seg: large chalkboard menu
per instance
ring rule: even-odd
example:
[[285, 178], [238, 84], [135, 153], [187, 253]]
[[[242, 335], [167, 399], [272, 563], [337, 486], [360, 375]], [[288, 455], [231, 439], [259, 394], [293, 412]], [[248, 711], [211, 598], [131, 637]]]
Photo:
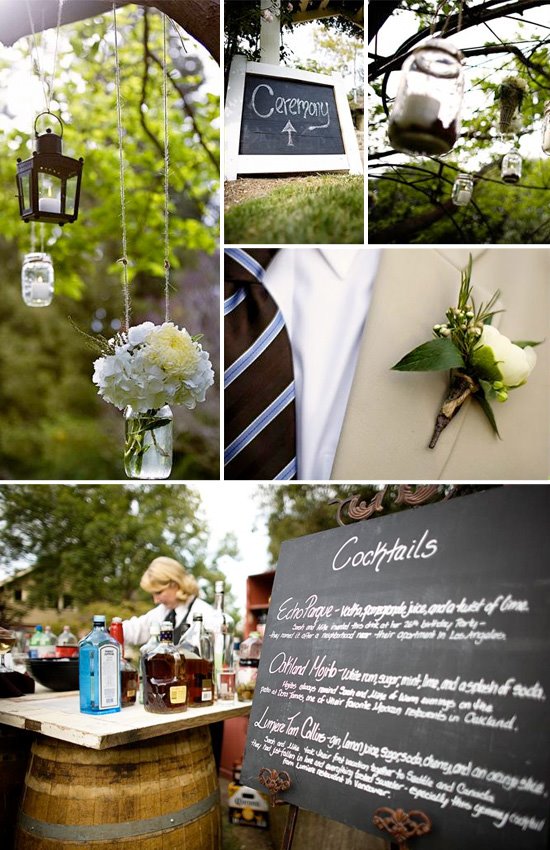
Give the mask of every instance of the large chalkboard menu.
[[382, 837], [371, 819], [378, 807], [423, 811], [433, 820], [432, 833], [417, 840], [419, 850], [463, 850], [464, 846], [489, 850], [535, 850], [549, 847], [550, 729], [550, 490], [545, 485], [503, 487], [289, 541], [281, 547], [249, 729], [242, 780], [260, 789], [257, 778], [262, 767], [287, 771], [293, 783], [283, 799]]
[[304, 154], [345, 154], [335, 99], [334, 87], [290, 79], [253, 75], [246, 75], [239, 154], [277, 154], [289, 156]]

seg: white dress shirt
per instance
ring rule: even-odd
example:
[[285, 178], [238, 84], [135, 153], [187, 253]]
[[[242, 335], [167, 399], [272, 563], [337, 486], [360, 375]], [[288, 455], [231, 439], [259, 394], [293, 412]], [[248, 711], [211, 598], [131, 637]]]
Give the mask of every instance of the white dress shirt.
[[[150, 634], [150, 626], [154, 623], [160, 624], [167, 619], [170, 609], [162, 603], [140, 616], [134, 616], [123, 622], [123, 630], [125, 643], [141, 646], [149, 640]], [[216, 620], [213, 616], [213, 609], [211, 605], [200, 598], [196, 598], [186, 619], [187, 623], [192, 624], [194, 614], [202, 614], [205, 629], [210, 630], [216, 624]], [[175, 608], [176, 616], [175, 627], [179, 626], [189, 608], [189, 602], [180, 604]]]
[[335, 248], [281, 249], [267, 269], [264, 284], [280, 308], [285, 320], [292, 350], [296, 396], [298, 478], [304, 480], [327, 480], [330, 476], [358, 356], [359, 346], [372, 295], [373, 284], [379, 261], [380, 249], [339, 247]]

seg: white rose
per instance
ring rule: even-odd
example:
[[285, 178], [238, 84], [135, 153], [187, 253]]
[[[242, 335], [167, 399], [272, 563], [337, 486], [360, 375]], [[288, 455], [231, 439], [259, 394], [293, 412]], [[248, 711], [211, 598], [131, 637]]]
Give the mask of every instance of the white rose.
[[475, 352], [484, 347], [492, 352], [495, 363], [500, 373], [503, 383], [509, 388], [517, 387], [525, 383], [536, 363], [537, 356], [535, 350], [531, 347], [522, 348], [516, 345], [491, 325], [484, 325], [482, 334], [474, 352], [473, 361], [475, 365], [476, 359]]

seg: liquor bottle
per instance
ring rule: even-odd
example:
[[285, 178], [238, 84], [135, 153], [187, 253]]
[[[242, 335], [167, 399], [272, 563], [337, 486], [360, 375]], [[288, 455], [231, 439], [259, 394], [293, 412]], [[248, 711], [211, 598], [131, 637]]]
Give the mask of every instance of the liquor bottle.
[[173, 624], [167, 621], [161, 623], [159, 643], [144, 654], [144, 707], [147, 711], [155, 713], [164, 713], [181, 712], [187, 710], [187, 678], [184, 654], [172, 643], [173, 631]]
[[62, 632], [57, 640], [55, 652], [57, 658], [69, 658], [78, 655], [78, 641], [74, 634], [70, 630], [69, 626], [65, 625]]
[[80, 706], [81, 712], [97, 715], [117, 712], [121, 709], [120, 692], [120, 665], [121, 651], [120, 644], [107, 632], [105, 616], [94, 614], [92, 631], [79, 642], [79, 672]]
[[39, 644], [39, 658], [51, 658], [55, 657], [55, 649], [57, 640], [57, 636], [52, 631], [51, 626], [46, 626], [44, 631], [42, 633]]
[[202, 615], [196, 614], [193, 618], [193, 624], [183, 636], [178, 647], [183, 651], [185, 656], [188, 686], [188, 706], [203, 706], [212, 705], [214, 700], [213, 681], [213, 675], [214, 657], [212, 640], [204, 628]]
[[150, 626], [150, 636], [148, 641], [140, 647], [140, 667], [139, 665], [140, 683], [138, 697], [139, 704], [143, 704], [144, 700], [143, 694], [145, 677], [144, 659], [147, 652], [159, 643], [160, 627], [160, 623], [152, 623]]
[[224, 581], [215, 581], [214, 622], [213, 628], [214, 638], [214, 661], [216, 692], [216, 699], [229, 700], [234, 699], [234, 685], [235, 675], [232, 658], [233, 640], [233, 621], [230, 615], [224, 611]]
[[121, 653], [120, 674], [121, 684], [121, 707], [125, 707], [135, 704], [139, 684], [137, 670], [124, 656], [124, 639], [122, 621], [121, 617], [113, 617], [109, 630], [110, 635], [120, 643]]
[[258, 632], [251, 632], [250, 636], [241, 643], [240, 651], [239, 668], [236, 675], [236, 688], [238, 700], [241, 701], [252, 700], [254, 693], [263, 641]]
[[40, 655], [40, 642], [42, 637], [43, 629], [42, 625], [37, 625], [29, 641], [29, 658], [38, 658]]

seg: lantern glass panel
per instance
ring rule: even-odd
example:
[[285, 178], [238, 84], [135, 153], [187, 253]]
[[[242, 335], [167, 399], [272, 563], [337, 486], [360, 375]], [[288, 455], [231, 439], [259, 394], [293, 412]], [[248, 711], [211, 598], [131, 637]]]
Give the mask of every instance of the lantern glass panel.
[[511, 183], [516, 183], [520, 180], [522, 173], [522, 159], [520, 154], [516, 151], [510, 151], [503, 157], [501, 171], [501, 175], [504, 182]]
[[77, 175], [74, 175], [68, 179], [66, 183], [65, 212], [68, 215], [74, 215], [75, 202], [76, 198], [76, 192], [78, 179]]
[[23, 209], [26, 210], [30, 209], [31, 205], [31, 201], [30, 199], [31, 195], [30, 190], [30, 176], [29, 172], [28, 172], [20, 176], [21, 194]]
[[55, 175], [50, 174], [39, 170], [38, 175], [38, 184], [39, 212], [59, 213], [62, 211], [61, 206], [61, 179]]
[[439, 38], [416, 49], [403, 65], [400, 84], [390, 117], [389, 126], [389, 139], [395, 149], [411, 152], [441, 155], [448, 152], [454, 145], [458, 137], [464, 81], [461, 62], [462, 54], [455, 48]]
[[22, 294], [23, 300], [28, 306], [37, 307], [45, 307], [51, 303], [54, 292], [54, 269], [50, 255], [42, 252], [35, 252], [25, 255], [21, 276]]

